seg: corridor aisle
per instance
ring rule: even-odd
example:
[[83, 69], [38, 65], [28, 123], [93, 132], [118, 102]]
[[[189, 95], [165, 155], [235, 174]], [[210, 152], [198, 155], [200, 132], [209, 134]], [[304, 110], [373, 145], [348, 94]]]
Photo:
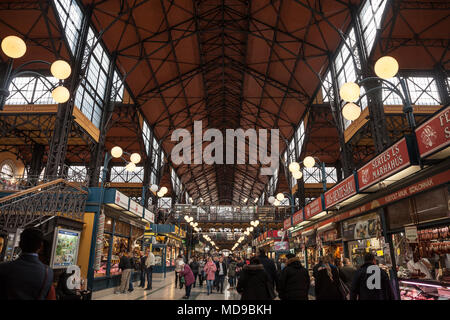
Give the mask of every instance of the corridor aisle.
[[[153, 281], [153, 289], [148, 291], [138, 287], [139, 282], [134, 282], [134, 290], [132, 293], [120, 294], [114, 294], [112, 289], [108, 289], [94, 292], [93, 297], [94, 300], [181, 300], [185, 294], [185, 289], [175, 288], [175, 277], [174, 272], [167, 273], [165, 280], [161, 274], [154, 274]], [[240, 295], [234, 290], [228, 290], [230, 284], [226, 283], [224, 285], [224, 294], [217, 293], [217, 289], [212, 292], [208, 297], [205, 284], [201, 287], [192, 288], [190, 300], [240, 300]]]

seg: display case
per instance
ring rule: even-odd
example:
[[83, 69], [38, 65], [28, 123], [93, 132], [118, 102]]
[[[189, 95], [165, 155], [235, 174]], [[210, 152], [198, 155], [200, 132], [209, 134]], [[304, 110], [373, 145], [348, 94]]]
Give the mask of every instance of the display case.
[[450, 282], [441, 282], [429, 280], [410, 279], [406, 280], [400, 280], [399, 285], [401, 300], [450, 300]]

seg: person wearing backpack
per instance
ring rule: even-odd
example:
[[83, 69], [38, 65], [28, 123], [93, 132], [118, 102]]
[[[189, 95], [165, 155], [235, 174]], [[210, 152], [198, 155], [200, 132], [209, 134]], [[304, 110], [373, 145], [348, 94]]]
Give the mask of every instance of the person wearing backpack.
[[[364, 263], [356, 273], [353, 279], [350, 291], [350, 300], [394, 300], [395, 298], [393, 290], [386, 272], [377, 266], [375, 256], [371, 253], [366, 253], [364, 257]], [[374, 273], [367, 269], [372, 266], [376, 266], [379, 273], [380, 278], [380, 288], [369, 288], [368, 285], [369, 279]]]
[[236, 262], [232, 257], [230, 263], [229, 261], [228, 270], [228, 276], [229, 286], [230, 286], [228, 290], [232, 290], [234, 287], [236, 283], [236, 274], [237, 264]]

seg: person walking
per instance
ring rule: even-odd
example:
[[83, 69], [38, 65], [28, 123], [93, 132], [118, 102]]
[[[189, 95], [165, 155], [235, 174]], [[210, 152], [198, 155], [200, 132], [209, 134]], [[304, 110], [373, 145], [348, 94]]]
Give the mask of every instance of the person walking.
[[183, 286], [182, 280], [181, 282], [180, 276], [179, 274], [183, 267], [184, 263], [183, 257], [180, 255], [179, 255], [176, 260], [175, 263], [175, 289], [177, 286], [177, 281], [179, 284], [181, 290]]
[[147, 278], [147, 288], [144, 290], [152, 290], [152, 279], [153, 267], [155, 266], [156, 262], [155, 256], [154, 255], [150, 249], [147, 249], [147, 258], [145, 261], [145, 271]]
[[119, 263], [119, 270], [120, 268], [122, 272], [121, 275], [121, 279], [120, 286], [116, 289], [115, 294], [122, 293], [122, 294], [126, 293], [126, 289], [129, 284], [131, 271], [131, 267], [130, 260], [126, 252], [122, 252], [121, 255]]
[[179, 274], [182, 277], [184, 277], [185, 285], [185, 291], [186, 295], [182, 298], [186, 299], [189, 299], [192, 286], [194, 284], [195, 280], [195, 278], [193, 272], [190, 267], [188, 263], [183, 264], [183, 265], [182, 269]]
[[238, 258], [238, 260], [236, 266], [237, 266], [236, 271], [236, 281], [239, 280], [240, 274], [241, 273], [243, 268], [245, 265], [245, 263], [242, 258]]
[[141, 288], [145, 288], [146, 269], [146, 267], [145, 262], [148, 256], [148, 254], [146, 251], [145, 255], [143, 251], [141, 252], [140, 263], [140, 282], [139, 287]]
[[199, 264], [196, 257], [194, 257], [189, 265], [192, 271], [194, 278], [193, 288], [197, 287], [196, 286], [197, 279], [199, 272]]
[[35, 228], [27, 228], [20, 235], [19, 247], [22, 252], [17, 260], [0, 263], [0, 300], [50, 300], [56, 299], [55, 290], [52, 284], [53, 278], [53, 270], [48, 266], [42, 263], [39, 259], [39, 253], [44, 243], [44, 237], [42, 232]]
[[216, 270], [217, 288], [217, 292], [223, 293], [223, 290], [225, 277], [227, 274], [227, 267], [223, 257], [221, 255], [219, 259], [216, 263]]
[[199, 286], [202, 287], [203, 283], [203, 282], [205, 279], [205, 273], [204, 269], [206, 262], [204, 258], [200, 258], [199, 265]]
[[[350, 300], [394, 300], [395, 298], [393, 290], [386, 272], [377, 266], [376, 260], [374, 255], [370, 253], [366, 253], [364, 256], [364, 263], [359, 269], [356, 273], [353, 279], [350, 291]], [[380, 288], [369, 288], [368, 284], [372, 283], [369, 278], [375, 276], [377, 271], [380, 277], [379, 285], [380, 283]], [[367, 270], [370, 266], [374, 271]], [[376, 268], [372, 267], [376, 265]]]
[[130, 292], [130, 293], [134, 291], [133, 285], [133, 281], [134, 271], [138, 269], [137, 266], [136, 259], [134, 256], [133, 250], [128, 253], [131, 268], [130, 273], [129, 283], [129, 287], [128, 292]]
[[259, 254], [258, 258], [261, 264], [263, 265], [266, 272], [273, 287], [277, 281], [277, 269], [273, 260], [269, 259], [266, 255], [265, 250], [262, 248], [259, 249]]
[[236, 282], [236, 272], [237, 264], [235, 260], [233, 259], [231, 259], [227, 268], [228, 268], [228, 276], [229, 286], [230, 286], [228, 290], [232, 290], [235, 286]]
[[350, 290], [352, 283], [353, 279], [357, 271], [353, 266], [348, 258], [344, 258], [343, 261], [343, 266], [339, 267], [339, 275], [341, 279], [346, 285]]
[[338, 270], [335, 266], [331, 264], [332, 260], [328, 255], [322, 259], [322, 264], [318, 266], [316, 270], [315, 281], [315, 294], [316, 300], [343, 300], [344, 298], [340, 291], [339, 275]]
[[281, 300], [308, 300], [308, 295], [310, 284], [310, 278], [308, 272], [302, 265], [298, 257], [290, 253], [286, 255], [287, 260], [286, 265], [281, 271], [279, 280], [278, 289], [279, 296]]
[[244, 266], [239, 278], [236, 289], [241, 295], [241, 300], [273, 300], [275, 297], [273, 290], [273, 287], [271, 283], [271, 279], [265, 271], [264, 267], [261, 263], [258, 257], [252, 257], [249, 265]]
[[207, 295], [211, 294], [217, 268], [211, 257], [208, 257], [208, 261], [205, 266], [204, 268], [205, 276], [206, 274], [207, 291]]

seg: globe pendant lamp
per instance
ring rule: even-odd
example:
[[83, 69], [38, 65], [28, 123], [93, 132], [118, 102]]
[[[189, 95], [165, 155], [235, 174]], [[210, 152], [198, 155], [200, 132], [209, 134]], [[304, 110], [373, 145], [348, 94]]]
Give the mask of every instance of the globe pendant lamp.
[[311, 156], [307, 156], [303, 161], [304, 166], [308, 168], [311, 168], [315, 166], [315, 159]]
[[64, 103], [68, 101], [70, 97], [70, 94], [68, 89], [62, 86], [58, 86], [51, 93], [54, 100], [58, 103]]
[[136, 164], [140, 162], [141, 160], [141, 156], [137, 153], [133, 153], [132, 155], [131, 153], [130, 160], [130, 161]]
[[71, 68], [69, 64], [66, 61], [62, 60], [57, 60], [52, 63], [52, 64], [50, 68], [51, 74], [56, 78], [62, 80], [66, 79], [70, 76], [71, 72]]
[[396, 59], [390, 56], [384, 56], [377, 60], [374, 67], [375, 74], [379, 77], [383, 79], [388, 79], [394, 77], [397, 73], [399, 69], [399, 67], [398, 63]]
[[122, 156], [123, 152], [122, 148], [118, 146], [116, 146], [111, 149], [111, 153], [112, 157], [116, 158], [120, 158]]
[[130, 162], [126, 165], [126, 170], [130, 172], [131, 172], [135, 171], [136, 167], [136, 165], [134, 163]]
[[352, 82], [347, 82], [342, 85], [339, 92], [342, 99], [347, 102], [355, 102], [359, 99], [360, 93], [360, 88], [356, 83]]
[[292, 174], [294, 178], [294, 179], [298, 180], [302, 178], [302, 172], [298, 171], [297, 171]]
[[16, 36], [7, 36], [2, 40], [1, 47], [2, 51], [10, 58], [16, 59], [22, 57], [26, 52], [26, 45], [24, 41], [20, 38]]
[[342, 114], [344, 118], [350, 121], [354, 121], [354, 120], [358, 119], [361, 113], [361, 110], [359, 106], [353, 103], [348, 103], [343, 107], [342, 112]]
[[278, 193], [276, 197], [278, 201], [283, 201], [285, 197], [283, 193]]

